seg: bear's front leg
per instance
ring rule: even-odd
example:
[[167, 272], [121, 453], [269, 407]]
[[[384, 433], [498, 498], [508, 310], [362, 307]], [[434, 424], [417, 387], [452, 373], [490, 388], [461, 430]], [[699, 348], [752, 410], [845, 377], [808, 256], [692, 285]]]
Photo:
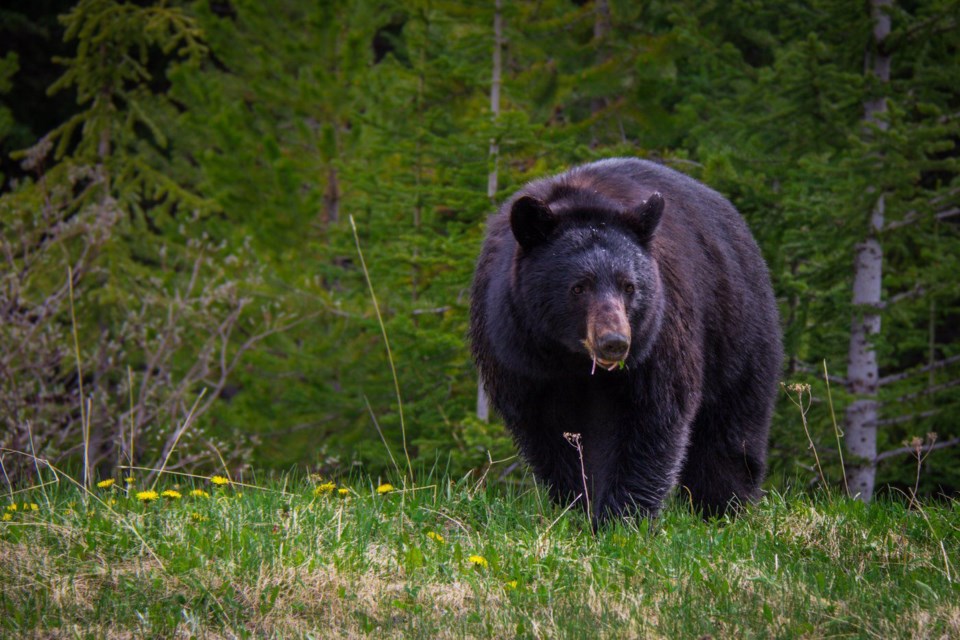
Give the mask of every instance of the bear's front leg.
[[607, 450], [608, 456], [603, 463], [606, 469], [605, 480], [591, 498], [592, 515], [599, 524], [609, 519], [623, 516], [654, 517], [658, 515], [671, 489], [675, 486], [683, 465], [684, 453], [688, 445], [690, 431], [679, 411], [660, 413], [661, 420], [652, 420], [649, 413], [646, 420], [635, 421], [624, 429], [616, 446]]
[[651, 518], [658, 515], [669, 492], [674, 485], [675, 472], [668, 468], [660, 469], [653, 473], [638, 473], [637, 469], [625, 468], [619, 478], [609, 484], [603, 492], [591, 497], [591, 505], [592, 517], [598, 526], [609, 519], [630, 516], [644, 518]]

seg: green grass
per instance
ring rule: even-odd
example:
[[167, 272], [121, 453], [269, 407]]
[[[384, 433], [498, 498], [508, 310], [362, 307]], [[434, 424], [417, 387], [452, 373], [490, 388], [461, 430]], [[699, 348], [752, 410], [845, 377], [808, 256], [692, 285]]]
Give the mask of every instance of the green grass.
[[[349, 495], [314, 495], [315, 482], [287, 475], [250, 486], [216, 486], [200, 478], [180, 478], [182, 498], [143, 503], [116, 486], [89, 494], [65, 481], [6, 498], [2, 505], [19, 505], [0, 526], [0, 637], [242, 637], [405, 637], [694, 638], [949, 637], [960, 637], [960, 587], [957, 583], [960, 504], [927, 504], [913, 511], [891, 500], [869, 504], [820, 496], [771, 494], [734, 521], [705, 523], [674, 503], [656, 523], [623, 522], [593, 535], [583, 515], [551, 506], [542, 492], [440, 479], [415, 489], [378, 495], [371, 481], [348, 483]], [[191, 497], [191, 488], [203, 488], [211, 497]], [[469, 561], [474, 554], [487, 560], [484, 567]], [[173, 488], [176, 477], [156, 489]]]

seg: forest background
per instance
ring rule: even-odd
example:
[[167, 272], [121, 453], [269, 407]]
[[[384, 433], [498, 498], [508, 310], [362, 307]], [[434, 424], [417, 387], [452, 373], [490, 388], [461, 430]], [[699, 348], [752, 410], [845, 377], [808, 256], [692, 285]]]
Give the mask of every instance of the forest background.
[[[655, 159], [703, 181], [732, 200], [751, 225], [771, 269], [785, 332], [787, 385], [780, 400], [771, 438], [771, 484], [829, 482], [869, 496], [876, 487], [908, 487], [929, 495], [960, 491], [960, 183], [960, 1], [563, 1], [376, 0], [147, 2], [32, 0], [5, 3], [0, 12], [0, 456], [8, 482], [35, 464], [25, 453], [83, 468], [88, 481], [117, 473], [120, 466], [243, 470], [302, 466], [328, 475], [387, 472], [403, 441], [418, 465], [460, 475], [500, 460], [489, 477], [513, 482], [525, 476], [502, 426], [484, 419], [466, 341], [469, 284], [488, 214], [522, 183], [592, 159], [620, 155]], [[378, 316], [389, 339], [400, 389], [396, 388]], [[379, 305], [374, 306], [357, 240]]]

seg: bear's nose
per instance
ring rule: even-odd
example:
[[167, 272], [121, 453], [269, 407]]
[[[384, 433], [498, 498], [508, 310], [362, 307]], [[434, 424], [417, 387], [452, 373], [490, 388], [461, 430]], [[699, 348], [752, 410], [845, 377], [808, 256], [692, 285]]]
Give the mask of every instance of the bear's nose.
[[605, 360], [613, 362], [623, 359], [627, 352], [629, 347], [629, 342], [625, 335], [615, 332], [610, 332], [601, 336], [598, 342], [598, 346], [599, 356]]

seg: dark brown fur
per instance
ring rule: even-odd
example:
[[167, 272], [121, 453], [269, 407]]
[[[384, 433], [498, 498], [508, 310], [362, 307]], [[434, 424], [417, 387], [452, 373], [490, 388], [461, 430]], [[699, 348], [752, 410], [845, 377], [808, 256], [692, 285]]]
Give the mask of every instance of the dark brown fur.
[[782, 356], [778, 315], [765, 263], [742, 218], [721, 195], [679, 173], [653, 163], [632, 159], [614, 159], [586, 165], [524, 187], [492, 217], [474, 277], [471, 326], [473, 352], [486, 388], [528, 462], [558, 501], [571, 500], [583, 491], [579, 456], [562, 433], [580, 433], [592, 507], [598, 519], [631, 512], [656, 514], [672, 486], [688, 488], [696, 506], [706, 514], [721, 513], [733, 504], [757, 498], [764, 473], [768, 431]]

